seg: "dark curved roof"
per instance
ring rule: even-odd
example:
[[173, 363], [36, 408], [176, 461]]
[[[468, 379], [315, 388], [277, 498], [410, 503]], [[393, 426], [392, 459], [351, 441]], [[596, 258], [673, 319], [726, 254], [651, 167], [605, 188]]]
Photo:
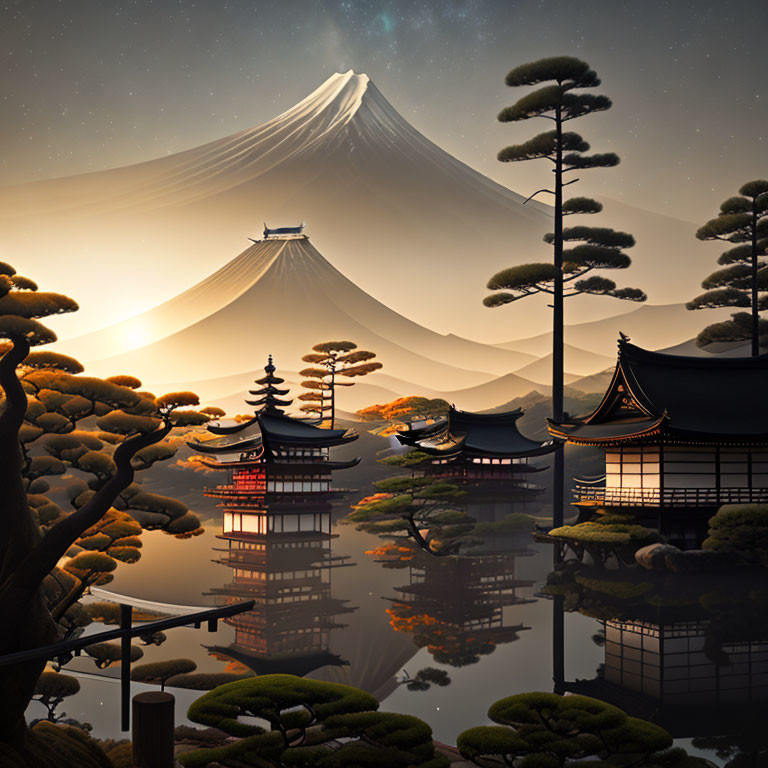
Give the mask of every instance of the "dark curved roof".
[[415, 447], [428, 453], [447, 455], [462, 453], [472, 455], [518, 458], [545, 454], [551, 452], [555, 446], [551, 441], [543, 443], [527, 438], [518, 431], [517, 422], [524, 412], [520, 409], [499, 413], [476, 413], [459, 410], [452, 406], [446, 418], [426, 427], [397, 434], [401, 443]]
[[[283, 447], [330, 447], [355, 441], [358, 437], [357, 433], [350, 429], [324, 429], [305, 420], [301, 420], [280, 414], [262, 412], [249, 421], [229, 427], [208, 425], [208, 430], [214, 434], [219, 435], [218, 439], [202, 442], [188, 440], [187, 445], [194, 450], [207, 454], [241, 453], [256, 450], [263, 445], [268, 450]], [[355, 459], [353, 463], [341, 462], [339, 468], [356, 464], [360, 459]]]
[[562, 424], [550, 423], [550, 433], [577, 442], [627, 441], [662, 431], [681, 438], [764, 442], [768, 437], [768, 354], [742, 358], [690, 357], [660, 353], [643, 349], [623, 339], [619, 343], [618, 361], [611, 384], [597, 409], [587, 416]]
[[211, 654], [227, 657], [248, 667], [258, 675], [281, 673], [294, 675], [302, 677], [318, 669], [328, 666], [348, 666], [348, 662], [338, 655], [324, 649], [306, 653], [272, 655], [268, 656], [261, 655], [243, 646], [233, 644], [229, 646], [204, 646]]
[[247, 421], [229, 425], [207, 424], [207, 430], [212, 433], [219, 435], [226, 435], [238, 433], [257, 423], [258, 421], [258, 416], [255, 416]]
[[336, 429], [324, 429], [301, 420], [282, 415], [261, 414], [259, 418], [263, 439], [267, 442], [276, 444], [297, 445], [303, 445], [323, 447], [341, 444], [357, 440], [357, 435], [354, 430]]

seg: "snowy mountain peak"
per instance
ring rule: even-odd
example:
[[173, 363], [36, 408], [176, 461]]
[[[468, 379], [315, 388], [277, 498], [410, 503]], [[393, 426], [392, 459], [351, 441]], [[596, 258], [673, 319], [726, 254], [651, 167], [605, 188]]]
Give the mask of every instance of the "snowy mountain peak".
[[357, 74], [351, 69], [344, 73], [336, 73], [323, 82], [319, 87], [298, 103], [275, 119], [275, 123], [293, 122], [297, 119], [304, 120], [322, 117], [326, 130], [332, 130], [347, 124], [357, 113], [371, 84], [370, 78], [364, 74]]

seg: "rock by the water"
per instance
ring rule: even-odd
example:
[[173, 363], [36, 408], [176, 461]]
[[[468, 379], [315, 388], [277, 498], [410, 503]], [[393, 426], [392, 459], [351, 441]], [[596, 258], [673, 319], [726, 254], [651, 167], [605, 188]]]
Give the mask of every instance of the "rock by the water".
[[673, 557], [679, 554], [683, 554], [681, 550], [672, 545], [661, 543], [654, 543], [638, 549], [635, 554], [635, 560], [639, 565], [648, 570], [665, 570], [668, 568], [667, 561], [667, 557]]

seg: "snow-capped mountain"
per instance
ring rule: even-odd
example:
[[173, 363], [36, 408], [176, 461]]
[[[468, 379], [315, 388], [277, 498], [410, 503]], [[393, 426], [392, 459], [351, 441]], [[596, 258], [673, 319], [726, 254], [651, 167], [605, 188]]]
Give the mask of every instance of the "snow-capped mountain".
[[[126, 167], [0, 189], [0, 256], [50, 289], [68, 293], [81, 303], [81, 312], [53, 321], [63, 338], [94, 330], [181, 296], [145, 318], [108, 350], [113, 353], [163, 338], [205, 318], [245, 292], [260, 269], [246, 251], [237, 262], [224, 266], [231, 254], [239, 252], [246, 237], [258, 237], [264, 221], [273, 226], [308, 222], [307, 230], [334, 267], [369, 294], [419, 325], [490, 340], [530, 336], [549, 322], [545, 301], [528, 300], [506, 309], [489, 311], [481, 305], [488, 277], [503, 266], [550, 258], [541, 236], [550, 228], [549, 209], [496, 183], [457, 160], [421, 134], [397, 112], [366, 75], [349, 72], [334, 75], [301, 102], [272, 120], [193, 149]], [[632, 267], [618, 282], [646, 287], [652, 301], [658, 301], [650, 287], [672, 251], [678, 259], [689, 239], [698, 249], [686, 224], [610, 202], [599, 223], [627, 229], [639, 238]], [[591, 305], [619, 313], [626, 307], [609, 299], [590, 298]], [[454, 367], [491, 372], [492, 367], [455, 359]]]
[[523, 198], [463, 164], [423, 136], [399, 115], [366, 75], [349, 72], [334, 75], [300, 103], [272, 120], [194, 149], [131, 166], [0, 189], [0, 248], [33, 265], [26, 272], [40, 271], [63, 259], [78, 275], [63, 270], [57, 288], [81, 294], [84, 274], [99, 272], [108, 280], [119, 279], [129, 297], [81, 301], [86, 314], [95, 301], [124, 317], [168, 297], [219, 267], [247, 236], [257, 237], [265, 220], [269, 225], [308, 223], [308, 230], [342, 272], [395, 308], [434, 326], [459, 329], [458, 314], [491, 325], [493, 320], [479, 304], [490, 272], [538, 247], [549, 226], [546, 207], [522, 203]]

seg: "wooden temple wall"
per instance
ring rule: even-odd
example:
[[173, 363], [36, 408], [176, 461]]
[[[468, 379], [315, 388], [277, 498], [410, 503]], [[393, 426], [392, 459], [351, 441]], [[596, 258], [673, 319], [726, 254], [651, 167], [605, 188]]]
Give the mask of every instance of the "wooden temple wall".
[[666, 446], [634, 446], [606, 451], [606, 489], [641, 489], [653, 492], [662, 489], [731, 489], [768, 488], [768, 452], [736, 447], [708, 447]]

